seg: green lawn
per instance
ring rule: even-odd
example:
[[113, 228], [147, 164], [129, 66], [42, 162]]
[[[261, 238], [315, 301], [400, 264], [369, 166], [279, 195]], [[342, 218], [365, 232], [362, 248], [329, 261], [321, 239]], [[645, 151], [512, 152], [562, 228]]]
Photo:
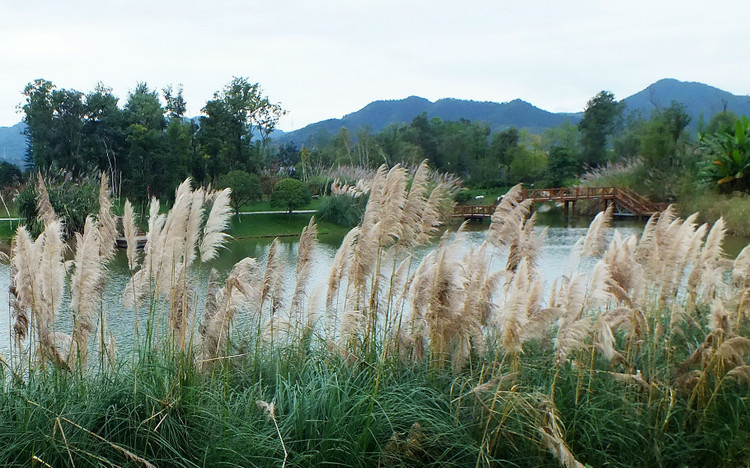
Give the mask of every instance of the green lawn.
[[[243, 205], [240, 209], [241, 212], [275, 211], [279, 211], [279, 208], [270, 206], [270, 200], [263, 200], [248, 203]], [[299, 210], [318, 210], [321, 203], [321, 199], [313, 199], [311, 203], [305, 206], [299, 208]]]

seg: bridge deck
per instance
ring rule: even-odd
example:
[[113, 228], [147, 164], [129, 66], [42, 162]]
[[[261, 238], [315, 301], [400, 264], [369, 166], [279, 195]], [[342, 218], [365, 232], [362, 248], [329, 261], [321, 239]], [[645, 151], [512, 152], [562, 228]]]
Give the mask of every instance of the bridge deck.
[[[522, 189], [521, 196], [524, 200], [529, 199], [535, 202], [564, 202], [566, 218], [568, 211], [568, 205], [579, 200], [603, 200], [605, 205], [612, 203], [633, 216], [651, 216], [661, 211], [663, 207], [628, 189], [617, 187], [565, 187], [561, 188]], [[454, 208], [453, 216], [467, 219], [474, 218], [490, 218], [497, 205], [459, 205]]]

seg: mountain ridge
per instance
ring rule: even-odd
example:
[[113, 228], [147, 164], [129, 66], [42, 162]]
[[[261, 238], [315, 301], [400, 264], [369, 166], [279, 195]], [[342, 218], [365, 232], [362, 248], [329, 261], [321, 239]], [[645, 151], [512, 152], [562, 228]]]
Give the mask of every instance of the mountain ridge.
[[[457, 120], [461, 118], [488, 123], [493, 131], [501, 130], [509, 127], [523, 128], [535, 133], [568, 122], [575, 124], [582, 118], [583, 112], [549, 112], [521, 99], [503, 102], [464, 100], [453, 98], [443, 98], [433, 102], [418, 96], [410, 96], [403, 99], [381, 100], [373, 101], [357, 111], [345, 115], [339, 119], [328, 119], [308, 125], [292, 132], [277, 132], [274, 136], [275, 141], [286, 142], [307, 143], [310, 139], [323, 132], [333, 135], [343, 126], [352, 131], [367, 126], [374, 132], [378, 132], [391, 123], [409, 123], [418, 115], [426, 111], [428, 118], [438, 117], [444, 120]], [[684, 103], [691, 118], [689, 129], [695, 131], [701, 118], [706, 122], [716, 113], [726, 109], [740, 115], [750, 115], [750, 96], [733, 94], [703, 83], [677, 80], [673, 78], [665, 78], [653, 83], [639, 92], [620, 100], [625, 103], [625, 116], [632, 113], [647, 119], [654, 110], [667, 108], [674, 101]]]

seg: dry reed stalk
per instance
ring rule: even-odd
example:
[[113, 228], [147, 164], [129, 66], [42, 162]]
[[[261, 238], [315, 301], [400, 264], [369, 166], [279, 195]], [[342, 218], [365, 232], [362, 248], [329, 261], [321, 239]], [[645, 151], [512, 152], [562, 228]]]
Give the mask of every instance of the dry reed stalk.
[[28, 335], [30, 320], [30, 312], [32, 308], [34, 294], [33, 289], [38, 261], [35, 257], [37, 253], [30, 235], [24, 226], [20, 226], [17, 230], [12, 249], [11, 258], [11, 296], [13, 315], [13, 333], [17, 348], [21, 350], [21, 344]]
[[101, 172], [101, 177], [99, 193], [99, 211], [97, 219], [97, 223], [99, 232], [99, 257], [100, 255], [105, 263], [114, 258], [116, 251], [116, 245], [117, 229], [115, 217], [112, 211], [112, 204], [110, 194], [108, 178], [105, 172]]
[[303, 230], [299, 239], [297, 260], [296, 267], [296, 284], [290, 307], [290, 321], [295, 327], [301, 323], [301, 320], [304, 315], [305, 305], [306, 289], [314, 257], [315, 249], [317, 245], [317, 230], [314, 217], [311, 217], [308, 225]]
[[[335, 340], [335, 328], [338, 324], [339, 319], [337, 311], [338, 309], [338, 296], [342, 280], [348, 273], [353, 257], [354, 246], [356, 245], [360, 232], [359, 227], [355, 227], [347, 233], [343, 240], [341, 245], [335, 254], [329, 277], [326, 300], [326, 334], [329, 339]], [[336, 300], [336, 305], [333, 304]]]
[[229, 336], [231, 323], [235, 315], [247, 308], [253, 299], [258, 282], [257, 262], [252, 258], [248, 257], [235, 264], [221, 288], [217, 288], [216, 272], [212, 269], [204, 310], [202, 323], [199, 329], [202, 338], [201, 350], [205, 362], [209, 362], [213, 359], [222, 356]]
[[[279, 244], [278, 238], [274, 238], [269, 248], [264, 276], [263, 278], [260, 297], [260, 309], [262, 310], [264, 302], [272, 295], [275, 285], [282, 283], [280, 279], [283, 272], [283, 263], [281, 258], [277, 252]], [[272, 306], [272, 313], [277, 309]]]
[[190, 268], [196, 257], [196, 250], [198, 246], [198, 242], [200, 230], [204, 215], [204, 205], [206, 197], [206, 193], [202, 188], [198, 188], [192, 194], [192, 198], [190, 204], [190, 209], [187, 221], [185, 244], [185, 265]]
[[37, 338], [37, 354], [43, 362], [49, 359], [62, 368], [67, 367], [66, 358], [57, 346], [53, 329], [57, 311], [61, 305], [64, 281], [66, 274], [66, 267], [63, 256], [62, 226], [59, 221], [52, 221], [44, 230], [37, 240], [32, 242], [31, 237], [23, 226], [18, 228], [14, 250], [13, 263], [15, 274], [13, 281], [15, 285], [20, 309], [31, 312], [31, 321], [35, 326]]
[[106, 258], [101, 256], [101, 232], [97, 223], [90, 216], [86, 218], [83, 235], [76, 233], [76, 253], [73, 261], [74, 269], [70, 284], [71, 294], [71, 308], [73, 312], [74, 322], [72, 337], [72, 345], [67, 361], [71, 364], [78, 359], [82, 368], [86, 367], [90, 337], [96, 326], [97, 311], [100, 304], [99, 295], [103, 286], [106, 272], [103, 262]]
[[563, 435], [564, 429], [560, 420], [556, 407], [552, 401], [546, 399], [541, 401], [539, 410], [541, 421], [537, 428], [548, 451], [555, 456], [562, 465], [567, 468], [584, 468], [584, 465], [577, 460], [566, 443]]
[[497, 247], [510, 247], [516, 240], [519, 232], [523, 223], [528, 216], [532, 205], [532, 200], [521, 200], [521, 194], [522, 186], [519, 184], [510, 189], [502, 198], [492, 215], [485, 242]]
[[126, 199], [124, 209], [122, 221], [123, 227], [123, 231], [127, 244], [126, 254], [128, 261], [128, 267], [131, 273], [133, 272], [138, 265], [137, 233], [137, 229], [133, 207], [129, 200]]
[[47, 190], [43, 179], [41, 173], [37, 173], [37, 218], [42, 220], [44, 226], [46, 227], [57, 220], [58, 218], [52, 206], [49, 198], [49, 194]]

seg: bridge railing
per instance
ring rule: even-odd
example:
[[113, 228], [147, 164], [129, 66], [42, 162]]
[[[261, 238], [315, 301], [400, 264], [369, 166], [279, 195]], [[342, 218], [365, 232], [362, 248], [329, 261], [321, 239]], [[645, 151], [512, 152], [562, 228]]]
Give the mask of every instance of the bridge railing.
[[456, 205], [454, 208], [454, 216], [470, 217], [471, 216], [491, 216], [495, 209], [497, 205]]
[[[611, 200], [635, 215], [651, 215], [662, 211], [663, 207], [627, 188], [613, 187], [563, 187], [561, 188], [541, 188], [535, 189], [523, 188], [520, 195], [524, 199], [530, 199], [537, 202], [550, 201], [564, 202], [589, 199], [598, 199]], [[454, 217], [486, 217], [491, 216], [495, 209], [495, 205], [457, 205], [454, 209]]]
[[524, 199], [532, 199], [538, 201], [547, 200], [554, 201], [586, 199], [603, 198], [612, 198], [615, 194], [615, 187], [564, 187], [562, 188], [550, 188], [532, 189], [522, 188], [522, 195]]

